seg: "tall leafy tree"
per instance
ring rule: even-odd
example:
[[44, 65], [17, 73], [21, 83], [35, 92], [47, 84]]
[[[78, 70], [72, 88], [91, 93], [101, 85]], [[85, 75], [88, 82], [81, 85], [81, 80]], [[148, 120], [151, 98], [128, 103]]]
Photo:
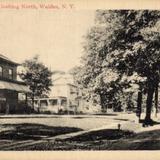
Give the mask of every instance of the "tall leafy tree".
[[[80, 81], [85, 89], [88, 93], [87, 95], [90, 99], [95, 97], [97, 99], [97, 94], [99, 98], [99, 101], [98, 101], [101, 105], [102, 106], [102, 110], [105, 111], [106, 109], [108, 99], [111, 94], [108, 94], [107, 87], [103, 81], [104, 70], [103, 63], [107, 53], [106, 52], [107, 47], [106, 45], [111, 37], [112, 31], [114, 27], [113, 26], [117, 23], [110, 23], [111, 19], [108, 19], [108, 23], [100, 23], [98, 18], [97, 17], [95, 26], [91, 28], [87, 35], [85, 36], [84, 49], [85, 54], [82, 58], [82, 62], [81, 73], [78, 73], [82, 76], [79, 76], [80, 80]], [[106, 95], [108, 95], [109, 96], [107, 99]]]
[[[133, 89], [138, 92], [138, 105], [139, 109], [141, 108], [142, 92], [147, 92], [146, 111], [146, 115], [145, 119], [146, 123], [151, 121], [151, 112], [153, 96], [155, 90], [158, 86], [159, 82], [160, 58], [159, 54], [160, 46], [159, 42], [160, 34], [160, 11], [144, 10], [117, 10], [113, 11], [98, 10], [96, 13], [96, 21], [95, 26], [91, 28], [90, 32], [87, 34], [85, 43], [84, 48], [85, 53], [82, 58], [82, 62], [83, 66], [81, 70], [82, 75], [80, 79], [83, 86], [91, 90], [99, 95], [102, 103], [106, 107], [105, 100], [108, 99], [107, 95], [111, 95], [112, 99], [114, 99], [118, 93], [124, 92], [125, 89]], [[109, 70], [111, 75], [107, 75]]]
[[[111, 65], [115, 67], [119, 71], [123, 74], [125, 73], [128, 76], [133, 75], [134, 71], [141, 77], [145, 77], [146, 79], [145, 87], [147, 94], [146, 109], [146, 113], [145, 122], [147, 123], [151, 122], [151, 112], [153, 96], [155, 89], [158, 85], [159, 81], [160, 59], [159, 53], [160, 47], [159, 41], [160, 35], [160, 11], [151, 11], [145, 10], [143, 11], [120, 11], [116, 13], [121, 21], [121, 25], [124, 27], [118, 30], [116, 35], [115, 33], [116, 40], [113, 40], [111, 46], [114, 42], [114, 46], [110, 48], [111, 54], [115, 55], [116, 52], [119, 58], [118, 62], [114, 61]], [[139, 81], [139, 90], [143, 90], [141, 84]]]
[[36, 56], [31, 59], [25, 61], [22, 65], [24, 69], [23, 70], [20, 74], [21, 79], [25, 81], [28, 86], [29, 86], [31, 91], [32, 91], [31, 95], [32, 103], [33, 105], [34, 99], [35, 97], [39, 97], [46, 96], [49, 90], [50, 90], [50, 86], [52, 86], [52, 73], [43, 63], [39, 62], [38, 56]]

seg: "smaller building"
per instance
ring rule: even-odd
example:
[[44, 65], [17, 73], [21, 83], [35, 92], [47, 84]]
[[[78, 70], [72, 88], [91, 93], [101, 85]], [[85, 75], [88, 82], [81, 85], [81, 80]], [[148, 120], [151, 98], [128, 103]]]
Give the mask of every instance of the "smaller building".
[[51, 88], [50, 97], [57, 97], [59, 102], [61, 101], [61, 97], [65, 97], [66, 99], [66, 105], [64, 110], [68, 110], [70, 112], [75, 112], [77, 111], [78, 103], [77, 99], [78, 93], [78, 89], [76, 85], [75, 86], [74, 81], [72, 75], [68, 74], [63, 74], [58, 76], [56, 76], [58, 77], [53, 80], [53, 87]]
[[57, 113], [55, 114], [62, 113], [68, 113], [67, 106], [67, 101], [66, 97], [56, 97], [52, 98], [39, 98], [34, 100], [34, 107], [35, 111], [39, 112], [40, 113], [54, 113], [52, 114]]

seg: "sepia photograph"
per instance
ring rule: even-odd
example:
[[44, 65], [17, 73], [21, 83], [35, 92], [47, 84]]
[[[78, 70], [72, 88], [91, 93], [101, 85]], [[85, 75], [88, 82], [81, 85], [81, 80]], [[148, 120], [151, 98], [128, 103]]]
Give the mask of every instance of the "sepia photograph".
[[160, 10], [154, 9], [77, 9], [75, 3], [57, 3], [47, 2], [35, 3], [32, 1], [28, 3], [13, 3], [8, 1], [4, 2], [0, 2], [0, 151], [152, 151], [160, 150], [160, 58]]

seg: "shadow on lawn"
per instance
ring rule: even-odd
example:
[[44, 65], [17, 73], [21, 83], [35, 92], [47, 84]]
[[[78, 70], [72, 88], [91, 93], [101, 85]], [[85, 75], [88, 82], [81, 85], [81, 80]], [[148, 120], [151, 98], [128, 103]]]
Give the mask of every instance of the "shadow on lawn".
[[128, 150], [160, 150], [160, 140], [147, 140], [143, 142], [136, 142], [132, 144], [132, 145], [128, 147]]
[[145, 127], [151, 126], [158, 125], [160, 124], [160, 122], [158, 122], [153, 120], [147, 121], [143, 119], [139, 120], [139, 123], [142, 123], [142, 126]]
[[102, 140], [106, 139], [107, 140], [114, 140], [119, 139], [125, 137], [125, 138], [130, 136], [133, 135], [133, 132], [120, 130], [116, 129], [106, 129], [104, 130], [92, 131], [88, 133], [84, 133], [84, 134], [73, 137], [67, 139], [65, 140], [74, 141], [80, 142], [89, 141]]
[[65, 143], [63, 140], [61, 143], [57, 143], [57, 145], [52, 145], [47, 149], [50, 150], [159, 150], [160, 148], [160, 130], [146, 131], [141, 133], [135, 134], [131, 132], [114, 130], [109, 129], [109, 130], [96, 131], [88, 133], [89, 134], [84, 134], [80, 136], [69, 138], [67, 142], [65, 139]]
[[[157, 130], [147, 131], [140, 133], [136, 134], [132, 137], [131, 138], [118, 141], [110, 146], [109, 145], [109, 150], [160, 150], [160, 131], [159, 129]], [[101, 147], [102, 150], [107, 149], [107, 148], [105, 145]]]
[[66, 139], [64, 140], [60, 140], [52, 142], [44, 142], [40, 144], [20, 148], [20, 150], [58, 150], [62, 151], [85, 150], [159, 150], [160, 148], [160, 130], [156, 130], [144, 132], [136, 134], [133, 134], [132, 132], [117, 130], [113, 129], [113, 130], [109, 129], [107, 130], [95, 131], [78, 136], [71, 138]]
[[1, 126], [4, 128], [6, 128], [6, 131], [4, 131], [0, 132], [0, 139], [15, 140], [39, 140], [45, 137], [49, 137], [58, 135], [63, 134], [80, 131], [82, 131], [82, 129], [73, 127], [64, 127], [56, 126], [56, 127], [39, 124], [29, 123], [24, 123], [20, 124], [5, 124]]

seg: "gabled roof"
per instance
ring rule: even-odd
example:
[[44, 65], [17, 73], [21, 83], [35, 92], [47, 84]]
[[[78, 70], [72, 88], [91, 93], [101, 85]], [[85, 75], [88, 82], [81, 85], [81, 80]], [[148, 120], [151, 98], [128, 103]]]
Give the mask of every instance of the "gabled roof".
[[19, 64], [11, 60], [7, 57], [1, 54], [0, 55], [0, 59], [2, 59], [2, 60], [15, 65], [19, 65]]
[[53, 79], [54, 77], [53, 82], [54, 85], [60, 84], [63, 85], [61, 84], [67, 85], [65, 84], [75, 86], [73, 78], [74, 77], [68, 74], [62, 74], [64, 75], [59, 75], [57, 76], [53, 75]]

